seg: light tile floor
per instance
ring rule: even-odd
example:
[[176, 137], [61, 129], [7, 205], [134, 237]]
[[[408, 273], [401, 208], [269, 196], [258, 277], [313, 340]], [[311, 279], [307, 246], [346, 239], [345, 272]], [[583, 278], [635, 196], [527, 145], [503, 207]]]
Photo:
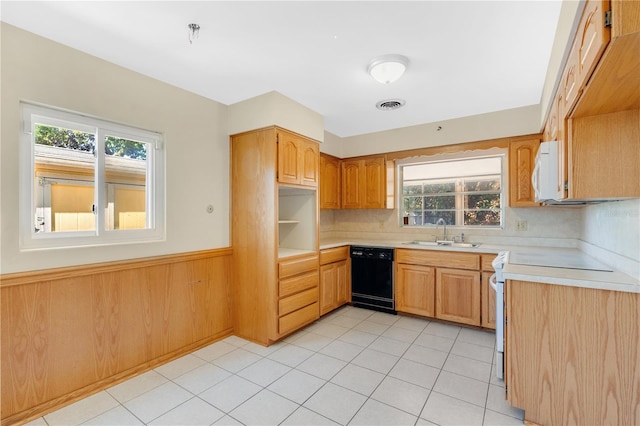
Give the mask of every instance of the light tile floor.
[[439, 322], [345, 306], [271, 347], [263, 347], [234, 336], [222, 340], [36, 420], [30, 425], [281, 425], [522, 425], [523, 412], [508, 405], [504, 398], [504, 383], [495, 378], [493, 364], [495, 337], [493, 333]]

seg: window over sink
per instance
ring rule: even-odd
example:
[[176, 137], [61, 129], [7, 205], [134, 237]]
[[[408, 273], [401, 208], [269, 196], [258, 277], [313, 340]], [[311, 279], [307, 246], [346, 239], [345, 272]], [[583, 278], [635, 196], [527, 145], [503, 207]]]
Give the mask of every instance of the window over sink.
[[455, 158], [444, 156], [435, 156], [401, 162], [398, 167], [400, 194], [399, 218], [401, 226], [434, 227], [443, 222], [448, 226], [468, 227], [501, 228], [503, 224], [504, 211], [503, 204], [503, 166], [505, 154], [496, 150], [489, 150], [482, 155], [476, 151], [472, 155], [458, 154]]

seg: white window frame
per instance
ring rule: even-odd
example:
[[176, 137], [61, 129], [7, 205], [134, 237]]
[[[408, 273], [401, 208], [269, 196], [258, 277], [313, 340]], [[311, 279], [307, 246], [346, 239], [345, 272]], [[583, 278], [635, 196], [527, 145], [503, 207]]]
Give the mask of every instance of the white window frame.
[[506, 149], [495, 148], [485, 150], [436, 155], [411, 158], [397, 161], [396, 165], [397, 169], [397, 205], [399, 226], [403, 227], [418, 228], [437, 228], [438, 225], [433, 224], [413, 225], [404, 224], [404, 208], [403, 183], [402, 166], [430, 163], [436, 163], [452, 161], [459, 161], [480, 158], [497, 157], [501, 157], [500, 217], [500, 226], [482, 225], [470, 225], [458, 224], [459, 220], [458, 216], [462, 216], [462, 211], [456, 211], [456, 224], [449, 224], [446, 226], [450, 228], [467, 229], [504, 229], [505, 225], [505, 213], [507, 206], [506, 189], [508, 182], [506, 159], [507, 155]]
[[[162, 135], [159, 133], [107, 121], [78, 113], [27, 103], [21, 103], [22, 117], [22, 129], [20, 149], [19, 210], [20, 250], [47, 249], [163, 241], [165, 237], [165, 153]], [[35, 174], [35, 145], [34, 136], [36, 123], [84, 131], [95, 134], [96, 159], [94, 164], [94, 204], [104, 208], [95, 208], [96, 226], [94, 231], [48, 232], [35, 232], [35, 206], [34, 202]], [[146, 185], [147, 225], [146, 229], [112, 230], [106, 229], [105, 217], [107, 201], [104, 140], [105, 135], [135, 140], [149, 144], [147, 155]]]

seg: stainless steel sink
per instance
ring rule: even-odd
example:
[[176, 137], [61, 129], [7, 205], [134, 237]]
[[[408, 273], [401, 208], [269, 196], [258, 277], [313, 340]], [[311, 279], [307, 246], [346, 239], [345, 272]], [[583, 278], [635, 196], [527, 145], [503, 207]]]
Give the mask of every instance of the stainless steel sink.
[[479, 247], [482, 243], [472, 243], [464, 242], [466, 243], [461, 243], [450, 241], [431, 241], [415, 240], [410, 242], [404, 243], [410, 245], [433, 246], [445, 246], [463, 248], [474, 248]]
[[451, 244], [452, 247], [471, 248], [479, 247], [482, 244], [480, 243], [468, 243], [464, 242], [466, 243], [455, 243]]
[[405, 244], [416, 245], [431, 246], [435, 246], [439, 245], [437, 242], [433, 241], [426, 241], [416, 240], [407, 243]]

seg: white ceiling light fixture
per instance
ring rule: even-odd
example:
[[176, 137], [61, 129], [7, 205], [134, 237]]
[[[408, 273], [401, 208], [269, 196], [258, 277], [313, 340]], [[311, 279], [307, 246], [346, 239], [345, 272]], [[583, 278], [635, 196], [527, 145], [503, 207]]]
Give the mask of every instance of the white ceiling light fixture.
[[399, 79], [404, 74], [409, 62], [408, 58], [404, 56], [396, 54], [389, 54], [374, 58], [368, 65], [368, 73], [377, 81], [383, 84], [389, 84]]

